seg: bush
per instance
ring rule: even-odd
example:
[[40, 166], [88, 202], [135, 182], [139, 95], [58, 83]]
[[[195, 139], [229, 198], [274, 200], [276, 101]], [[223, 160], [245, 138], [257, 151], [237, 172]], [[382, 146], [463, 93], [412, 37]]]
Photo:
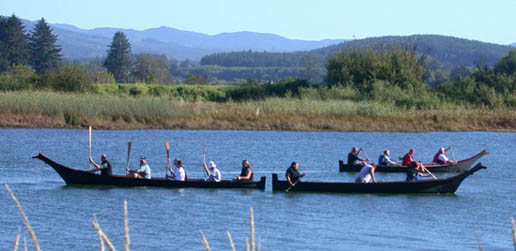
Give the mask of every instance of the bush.
[[49, 86], [56, 90], [60, 91], [73, 92], [83, 92], [92, 89], [91, 81], [88, 72], [84, 66], [78, 66], [74, 64], [69, 62], [61, 63], [61, 64], [53, 70], [44, 74], [42, 77], [42, 86]]
[[23, 90], [32, 88], [39, 78], [38, 77], [33, 69], [26, 65], [13, 65], [8, 72], [0, 75], [0, 91], [6, 91]]

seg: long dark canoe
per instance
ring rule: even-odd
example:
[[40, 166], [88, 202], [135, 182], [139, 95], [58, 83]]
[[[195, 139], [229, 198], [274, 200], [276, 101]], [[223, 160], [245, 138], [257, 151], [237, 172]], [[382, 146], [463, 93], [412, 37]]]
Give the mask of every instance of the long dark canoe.
[[[488, 153], [485, 149], [479, 153], [467, 159], [462, 160], [457, 162], [457, 164], [441, 165], [427, 164], [423, 164], [429, 171], [434, 172], [463, 172], [467, 170], [479, 159]], [[399, 165], [388, 166], [378, 165], [375, 172], [407, 172], [407, 166], [403, 166]], [[359, 172], [363, 166], [360, 165], [350, 165], [344, 164], [343, 160], [339, 160], [339, 172]]]
[[290, 188], [289, 192], [320, 192], [343, 193], [394, 193], [398, 194], [413, 193], [454, 193], [465, 178], [479, 170], [487, 167], [480, 164], [464, 172], [454, 176], [442, 179], [435, 180], [431, 179], [421, 180], [410, 182], [401, 181], [395, 182], [360, 183], [348, 182], [309, 182], [305, 181], [297, 183], [292, 189], [287, 181], [280, 181], [277, 174], [273, 174], [272, 183], [272, 187], [273, 191], [285, 191]]
[[109, 176], [104, 176], [86, 171], [78, 170], [67, 167], [55, 162], [40, 152], [39, 155], [33, 157], [41, 160], [53, 168], [61, 177], [67, 185], [100, 185], [123, 186], [148, 186], [159, 187], [182, 188], [190, 187], [197, 188], [234, 188], [257, 189], [265, 190], [266, 177], [262, 176], [259, 182], [250, 181], [244, 182], [237, 181], [223, 180], [220, 182], [205, 182], [204, 180], [190, 179], [186, 181], [176, 181], [163, 178], [141, 179], [129, 178], [131, 177], [117, 175]]

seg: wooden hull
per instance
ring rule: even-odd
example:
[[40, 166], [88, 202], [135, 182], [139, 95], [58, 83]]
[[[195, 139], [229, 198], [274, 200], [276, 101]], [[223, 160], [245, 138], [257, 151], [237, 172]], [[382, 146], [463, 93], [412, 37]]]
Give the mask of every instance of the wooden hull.
[[[486, 167], [479, 163], [474, 167], [455, 176], [443, 179], [433, 180], [420, 180], [412, 182], [406, 182], [402, 181], [398, 182], [359, 183], [345, 182], [300, 182], [289, 190], [291, 192], [318, 192], [341, 193], [385, 193], [396, 194], [419, 193], [455, 193], [458, 188], [464, 179], [475, 172]], [[280, 181], [277, 174], [273, 174], [272, 183], [272, 187], [273, 191], [286, 191], [290, 186], [287, 181]]]
[[169, 188], [184, 188], [188, 187], [199, 188], [212, 188], [216, 189], [223, 188], [233, 188], [256, 189], [264, 190], [265, 188], [266, 177], [262, 176], [259, 182], [239, 182], [227, 180], [223, 180], [220, 182], [206, 182], [203, 180], [199, 180], [189, 179], [185, 182], [170, 180], [163, 178], [141, 179], [129, 178], [131, 177], [117, 175], [109, 176], [103, 176], [85, 171], [78, 170], [66, 167], [51, 160], [41, 153], [38, 155], [33, 157], [41, 160], [53, 168], [61, 177], [67, 185], [99, 185], [122, 186], [130, 187], [135, 186], [168, 187]]
[[[431, 172], [463, 172], [467, 170], [480, 158], [489, 153], [485, 150], [484, 150], [470, 158], [463, 160], [457, 162], [457, 164], [444, 165], [424, 164]], [[378, 165], [375, 172], [407, 172], [407, 166], [393, 165], [395, 166], [386, 166]], [[363, 166], [357, 165], [350, 165], [344, 164], [343, 160], [339, 160], [339, 172], [359, 172]]]

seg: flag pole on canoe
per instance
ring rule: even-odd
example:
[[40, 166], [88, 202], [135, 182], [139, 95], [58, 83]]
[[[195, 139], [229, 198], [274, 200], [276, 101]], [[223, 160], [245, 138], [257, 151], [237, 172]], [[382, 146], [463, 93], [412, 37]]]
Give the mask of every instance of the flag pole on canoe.
[[[92, 141], [91, 143], [92, 139], [92, 128], [90, 125], [88, 129], [89, 141], [88, 140], [89, 144], [89, 157], [91, 160], [92, 156]], [[91, 170], [91, 163], [89, 163], [89, 170]]]

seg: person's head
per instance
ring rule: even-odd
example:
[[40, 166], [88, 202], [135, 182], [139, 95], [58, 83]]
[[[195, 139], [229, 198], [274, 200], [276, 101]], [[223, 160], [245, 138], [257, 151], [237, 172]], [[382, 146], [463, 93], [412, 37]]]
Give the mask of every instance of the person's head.
[[294, 161], [292, 162], [290, 167], [296, 169], [298, 169], [299, 165], [299, 163]]
[[181, 160], [175, 160], [176, 167], [183, 167], [183, 164]]
[[247, 160], [243, 160], [242, 163], [242, 167], [250, 167], [251, 165], [249, 161]]
[[384, 155], [387, 156], [391, 155], [390, 154], [390, 151], [388, 149], [384, 151]]
[[352, 149], [352, 153], [355, 154], [359, 153], [357, 152], [359, 151], [357, 147], [353, 147]]
[[371, 165], [373, 169], [374, 169], [378, 166], [374, 163], [369, 164]]
[[216, 168], [216, 165], [214, 161], [210, 161], [209, 164], [209, 168], [212, 169]]
[[146, 158], [146, 157], [142, 155], [141, 157], [140, 155], [140, 159], [138, 160], [140, 160], [140, 164], [143, 165], [147, 163]]
[[444, 153], [445, 152], [445, 148], [441, 147], [439, 150], [440, 153]]
[[415, 150], [416, 149], [412, 148], [409, 150], [410, 151], [408, 152], [413, 154], [415, 151]]
[[107, 155], [106, 154], [102, 154], [101, 156], [101, 160], [103, 161], [107, 160]]

